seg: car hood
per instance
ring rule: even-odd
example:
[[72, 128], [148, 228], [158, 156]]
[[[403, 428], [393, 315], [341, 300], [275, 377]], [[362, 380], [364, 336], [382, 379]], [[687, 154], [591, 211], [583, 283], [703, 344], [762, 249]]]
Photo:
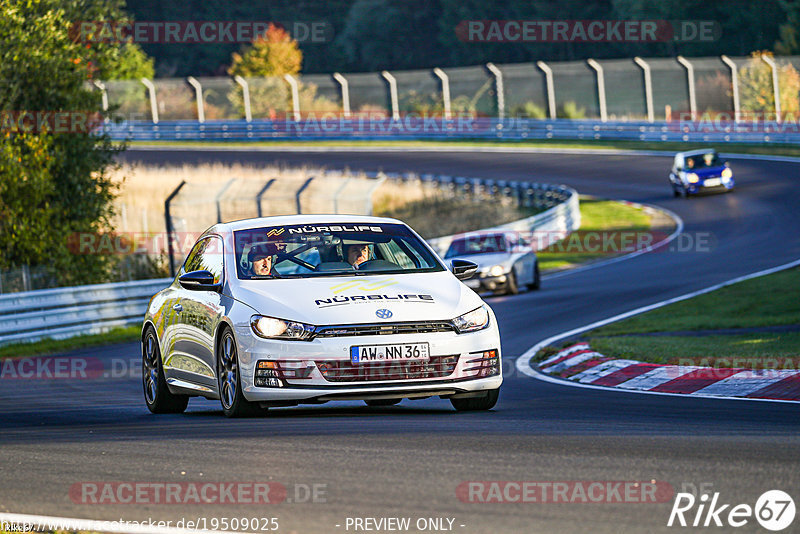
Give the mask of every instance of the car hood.
[[[264, 280], [238, 280], [233, 296], [257, 310], [260, 314], [317, 325], [436, 320], [448, 320], [479, 307], [483, 302], [475, 293], [459, 281], [448, 270], [434, 273], [417, 273], [407, 274]], [[375, 314], [379, 310], [389, 310], [392, 316], [380, 318]]]
[[689, 170], [686, 172], [692, 172], [696, 174], [701, 178], [716, 177], [720, 176], [723, 171], [726, 167], [724, 166], [719, 166], [715, 167], [712, 167]]
[[502, 264], [507, 264], [512, 258], [512, 254], [505, 252], [499, 253], [491, 253], [460, 256], [449, 258], [448, 262], [454, 259], [460, 259], [473, 262], [477, 264], [480, 270], [488, 269], [495, 265]]

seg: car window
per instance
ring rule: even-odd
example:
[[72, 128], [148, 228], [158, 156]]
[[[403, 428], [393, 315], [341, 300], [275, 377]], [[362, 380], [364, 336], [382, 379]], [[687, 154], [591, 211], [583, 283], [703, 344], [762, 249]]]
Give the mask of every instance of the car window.
[[183, 272], [188, 272], [200, 270], [206, 270], [210, 272], [214, 275], [214, 283], [219, 283], [222, 279], [224, 265], [223, 258], [222, 241], [219, 237], [211, 236], [202, 239], [196, 243], [186, 260], [183, 267]]
[[[445, 270], [428, 247], [403, 224], [376, 223], [364, 224], [292, 225], [279, 227], [254, 228], [233, 232], [237, 257], [237, 276], [241, 279], [296, 278], [328, 276], [354, 276], [364, 274], [426, 272]], [[272, 269], [269, 274], [255, 275], [252, 266], [253, 250], [266, 250], [272, 258]]]
[[502, 235], [496, 234], [489, 234], [487, 235], [474, 235], [456, 239], [452, 241], [445, 255], [445, 258], [460, 256], [490, 253], [507, 252], [506, 238]]

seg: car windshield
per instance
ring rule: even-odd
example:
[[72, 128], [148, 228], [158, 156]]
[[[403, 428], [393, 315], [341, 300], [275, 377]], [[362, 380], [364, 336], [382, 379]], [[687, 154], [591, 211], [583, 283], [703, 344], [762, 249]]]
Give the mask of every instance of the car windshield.
[[686, 156], [686, 170], [705, 168], [708, 167], [717, 167], [723, 164], [716, 152], [708, 152], [703, 154], [692, 156]]
[[488, 235], [477, 235], [454, 239], [451, 243], [444, 257], [449, 258], [456, 256], [460, 256], [482, 254], [504, 252], [507, 250], [506, 241], [503, 235], [497, 234], [492, 234]]
[[293, 225], [247, 229], [234, 232], [238, 278], [243, 279], [303, 278], [331, 276], [354, 276], [371, 274], [429, 272], [446, 270], [433, 254], [404, 224], [352, 223]]

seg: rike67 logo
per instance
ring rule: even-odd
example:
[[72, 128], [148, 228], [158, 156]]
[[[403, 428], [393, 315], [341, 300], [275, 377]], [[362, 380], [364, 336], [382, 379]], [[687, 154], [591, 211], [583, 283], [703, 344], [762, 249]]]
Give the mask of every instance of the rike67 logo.
[[691, 493], [677, 493], [669, 518], [667, 526], [696, 527], [729, 527], [738, 528], [746, 525], [754, 519], [764, 528], [771, 531], [782, 531], [793, 523], [796, 511], [795, 504], [791, 496], [780, 490], [770, 490], [762, 494], [757, 500], [754, 507], [748, 504], [740, 504], [734, 505], [720, 503], [720, 492], [715, 492], [710, 496], [706, 493], [697, 498]]

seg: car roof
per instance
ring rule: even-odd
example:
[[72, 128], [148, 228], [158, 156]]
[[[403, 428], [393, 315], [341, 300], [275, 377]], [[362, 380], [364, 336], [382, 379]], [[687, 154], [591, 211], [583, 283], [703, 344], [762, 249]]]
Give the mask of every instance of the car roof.
[[705, 154], [711, 152], [716, 152], [716, 150], [712, 148], [705, 149], [697, 149], [691, 151], [679, 152], [675, 155], [682, 156], [693, 156]]
[[357, 215], [312, 215], [287, 215], [245, 219], [224, 223], [219, 223], [208, 229], [205, 233], [219, 233], [254, 228], [289, 225], [322, 225], [356, 223], [371, 224], [379, 223], [390, 224], [405, 224], [401, 221], [392, 218]]

